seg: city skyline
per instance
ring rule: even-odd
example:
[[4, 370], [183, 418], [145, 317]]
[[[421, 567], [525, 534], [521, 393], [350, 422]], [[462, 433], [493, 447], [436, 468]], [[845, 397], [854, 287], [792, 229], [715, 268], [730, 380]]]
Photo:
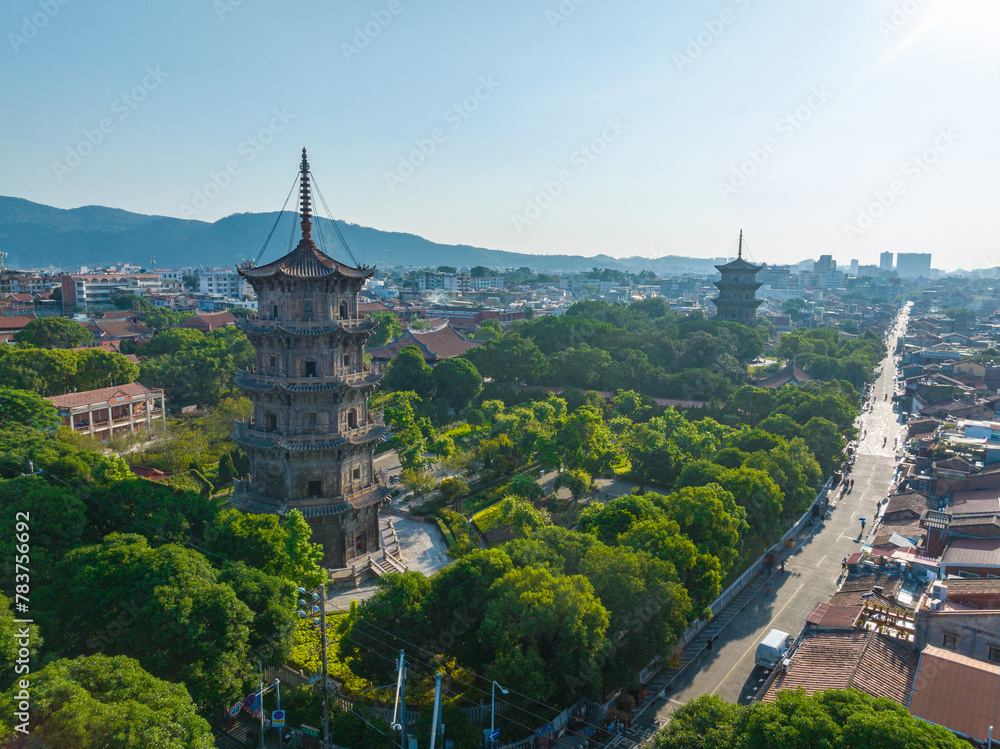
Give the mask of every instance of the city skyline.
[[876, 266], [882, 251], [930, 253], [943, 270], [1000, 266], [1000, 251], [986, 223], [997, 192], [984, 165], [999, 156], [991, 128], [999, 106], [987, 91], [1000, 56], [988, 43], [1000, 20], [1000, 10], [984, 0], [847, 3], [821, 9], [735, 0], [697, 9], [634, 3], [624, 7], [583, 0], [470, 8], [451, 2], [428, 7], [397, 1], [357, 3], [334, 12], [316, 1], [292, 12], [230, 0], [178, 3], [166, 8], [17, 1], [0, 13], [7, 60], [0, 77], [18, 111], [8, 113], [0, 149], [0, 193], [64, 208], [98, 204], [143, 213], [212, 221], [234, 213], [278, 211], [292, 181], [288, 165], [305, 145], [334, 218], [435, 240], [533, 254], [735, 257], [738, 230], [746, 229], [746, 255], [755, 262], [794, 263], [823, 254]]

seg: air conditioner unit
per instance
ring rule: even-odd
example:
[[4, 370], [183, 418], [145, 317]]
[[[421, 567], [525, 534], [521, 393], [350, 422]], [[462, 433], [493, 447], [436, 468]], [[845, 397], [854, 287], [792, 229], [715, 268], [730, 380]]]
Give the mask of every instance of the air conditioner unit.
[[786, 658], [782, 660], [782, 673], [787, 674], [789, 670], [790, 666], [790, 659]]

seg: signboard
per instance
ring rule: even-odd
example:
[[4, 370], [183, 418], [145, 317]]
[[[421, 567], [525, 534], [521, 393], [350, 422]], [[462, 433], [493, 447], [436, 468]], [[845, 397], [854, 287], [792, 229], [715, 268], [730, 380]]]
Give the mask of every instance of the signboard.
[[492, 731], [487, 733], [487, 740], [491, 742], [498, 740], [500, 735], [500, 729], [495, 729]]
[[256, 693], [249, 693], [245, 698], [242, 703], [242, 708], [249, 710], [251, 709], [256, 699]]
[[271, 723], [272, 727], [283, 727], [285, 724], [285, 712], [282, 710], [273, 710], [271, 716]]
[[320, 733], [319, 729], [304, 724], [300, 726], [300, 731], [305, 735], [318, 738]]
[[242, 703], [236, 703], [230, 708], [229, 713], [231, 717], [236, 717], [240, 711], [242, 707]]

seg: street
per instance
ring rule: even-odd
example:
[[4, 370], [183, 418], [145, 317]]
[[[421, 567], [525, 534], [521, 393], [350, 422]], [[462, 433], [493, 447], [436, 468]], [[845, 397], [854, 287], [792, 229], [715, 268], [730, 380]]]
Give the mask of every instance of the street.
[[[841, 560], [858, 549], [861, 541], [860, 517], [867, 517], [866, 533], [871, 530], [878, 502], [886, 496], [893, 475], [895, 460], [894, 443], [900, 432], [900, 419], [893, 409], [895, 363], [892, 354], [901, 327], [896, 327], [888, 339], [889, 355], [882, 363], [872, 399], [873, 411], [864, 411], [859, 421], [859, 435], [867, 433], [859, 442], [857, 460], [849, 476], [856, 482], [853, 491], [842, 496], [839, 491], [832, 492], [830, 518], [796, 540], [796, 547], [786, 563], [786, 571], [774, 573], [772, 593], [765, 586], [718, 636], [711, 654], [705, 652], [680, 675], [663, 696], [657, 696], [633, 724], [633, 730], [640, 736], [656, 725], [664, 725], [677, 707], [698, 696], [715, 694], [729, 702], [745, 702], [753, 696], [767, 673], [753, 664], [756, 646], [770, 629], [775, 628], [797, 635], [816, 603], [826, 601], [837, 589], [841, 573]], [[905, 309], [899, 319], [900, 326], [905, 325]]]

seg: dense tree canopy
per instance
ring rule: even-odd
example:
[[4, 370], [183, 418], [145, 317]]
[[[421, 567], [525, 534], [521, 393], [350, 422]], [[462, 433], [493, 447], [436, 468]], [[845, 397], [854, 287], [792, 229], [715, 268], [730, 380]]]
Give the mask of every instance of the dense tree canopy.
[[82, 391], [127, 384], [135, 381], [139, 373], [139, 367], [120, 353], [93, 348], [79, 350], [47, 349], [24, 346], [13, 346], [0, 348], [0, 379], [6, 386], [36, 393], [43, 396], [62, 395], [74, 390]]
[[817, 746], [835, 749], [957, 749], [968, 745], [945, 728], [928, 723], [910, 715], [904, 706], [885, 698], [876, 698], [855, 690], [830, 690], [807, 696], [803, 690], [778, 692], [776, 702], [744, 706], [731, 704], [713, 696], [699, 697], [674, 712], [669, 726], [655, 735], [651, 745], [656, 749], [766, 749], [777, 746], [789, 749], [812, 749]]
[[43, 589], [41, 597], [46, 616], [46, 638], [54, 651], [67, 655], [96, 652], [135, 657], [148, 672], [173, 682], [184, 682], [200, 709], [229, 704], [239, 696], [249, 674], [247, 658], [253, 612], [240, 600], [229, 585], [219, 582], [219, 575], [199, 553], [172, 544], [151, 548], [143, 536], [110, 534], [101, 544], [74, 549], [54, 568], [63, 584]]
[[[191, 698], [183, 684], [170, 683], [155, 677], [143, 669], [138, 661], [124, 656], [113, 657], [97, 654], [72, 660], [56, 660], [30, 676], [31, 706], [30, 737], [34, 745], [83, 749], [210, 749], [215, 746], [209, 723], [197, 714]], [[15, 688], [11, 688], [3, 697], [3, 706], [0, 710], [0, 738], [13, 738]]]
[[28, 344], [46, 349], [63, 348], [71, 348], [87, 345], [93, 341], [94, 336], [85, 326], [74, 320], [61, 317], [51, 316], [32, 320], [23, 328], [14, 334], [13, 338], [16, 343]]

